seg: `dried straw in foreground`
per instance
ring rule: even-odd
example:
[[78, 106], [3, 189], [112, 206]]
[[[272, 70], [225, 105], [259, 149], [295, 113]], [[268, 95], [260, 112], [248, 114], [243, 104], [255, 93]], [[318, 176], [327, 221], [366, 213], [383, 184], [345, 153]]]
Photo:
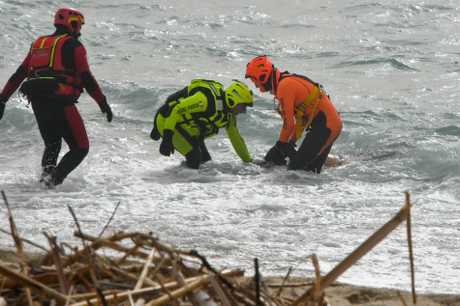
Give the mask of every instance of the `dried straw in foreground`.
[[[113, 305], [158, 306], [162, 305], [225, 306], [252, 305], [283, 306], [310, 305], [320, 306], [327, 305], [324, 291], [341, 275], [404, 221], [407, 221], [408, 244], [411, 267], [412, 293], [413, 304], [417, 305], [414, 286], [413, 259], [410, 222], [410, 196], [406, 192], [406, 204], [394, 217], [378, 230], [326, 275], [321, 276], [318, 261], [315, 255], [310, 256], [315, 270], [315, 279], [311, 282], [298, 283], [290, 277], [291, 268], [279, 284], [267, 284], [262, 277], [258, 267], [258, 259], [254, 260], [255, 277], [244, 277], [244, 271], [236, 269], [218, 270], [210, 265], [206, 258], [195, 251], [183, 251], [161, 242], [155, 235], [136, 232], [127, 233], [121, 232], [108, 236], [103, 235], [116, 210], [100, 234], [96, 237], [84, 233], [74, 211], [69, 207], [77, 229], [75, 236], [82, 240], [82, 247], [70, 247], [64, 244], [59, 246], [54, 236], [44, 233], [49, 243], [49, 248], [45, 248], [25, 239], [19, 237], [6, 196], [2, 190], [2, 195], [8, 211], [10, 231], [0, 230], [11, 235], [16, 245], [15, 262], [0, 261], [0, 305], [26, 305], [30, 306], [59, 305], [87, 306], [94, 305]], [[24, 251], [23, 243], [27, 243], [46, 251], [39, 260], [32, 260]], [[293, 293], [289, 288], [304, 288], [300, 293]], [[407, 305], [402, 296], [401, 303]]]

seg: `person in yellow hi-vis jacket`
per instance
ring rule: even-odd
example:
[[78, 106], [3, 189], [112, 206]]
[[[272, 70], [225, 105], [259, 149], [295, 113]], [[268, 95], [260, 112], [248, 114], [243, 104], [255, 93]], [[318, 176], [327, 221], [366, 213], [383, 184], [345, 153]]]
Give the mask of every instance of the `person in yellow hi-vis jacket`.
[[[265, 161], [281, 165], [286, 163], [285, 158], [289, 157], [288, 170], [304, 170], [319, 173], [326, 162], [332, 146], [339, 136], [342, 129], [342, 121], [335, 107], [328, 96], [319, 84], [304, 76], [281, 71], [275, 67], [268, 56], [264, 55], [255, 57], [248, 63], [245, 76], [250, 79], [261, 92], [270, 92], [278, 101], [278, 110], [283, 120], [283, 125], [277, 142], [268, 152], [265, 157]], [[301, 138], [304, 131], [308, 131], [297, 151], [294, 144]]]
[[169, 96], [164, 104], [157, 111], [154, 120], [154, 125], [150, 137], [154, 140], [162, 139], [159, 150], [162, 155], [169, 156], [176, 150], [186, 158], [186, 164], [189, 168], [198, 169], [200, 165], [212, 159], [203, 140], [217, 134], [220, 127], [225, 129], [234, 149], [243, 162], [251, 162], [252, 160], [244, 140], [239, 133], [236, 116], [241, 113], [246, 113], [246, 107], [253, 107], [253, 94], [246, 84], [235, 79], [230, 86], [225, 89], [222, 84], [216, 81], [200, 79], [195, 79], [186, 87]]

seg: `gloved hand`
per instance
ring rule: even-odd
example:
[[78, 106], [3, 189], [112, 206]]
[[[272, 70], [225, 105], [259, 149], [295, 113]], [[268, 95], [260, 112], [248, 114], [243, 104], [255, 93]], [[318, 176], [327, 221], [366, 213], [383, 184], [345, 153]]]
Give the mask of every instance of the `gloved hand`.
[[154, 121], [154, 125], [150, 134], [150, 138], [156, 141], [159, 140], [161, 136], [158, 130], [155, 122]]
[[107, 121], [110, 122], [112, 121], [113, 115], [112, 111], [108, 103], [107, 102], [105, 96], [104, 99], [100, 105], [101, 112], [106, 114]]
[[288, 157], [292, 160], [295, 156], [297, 152], [294, 146], [291, 142], [286, 142], [288, 143], [278, 141], [275, 145], [276, 149], [277, 147], [283, 155]]
[[7, 100], [8, 100], [4, 95], [0, 94], [0, 120], [2, 119], [4, 112]]
[[167, 156], [172, 155], [170, 154], [174, 153], [174, 147], [172, 141], [172, 139], [174, 132], [170, 130], [164, 130], [163, 133], [163, 137], [162, 141], [160, 145], [159, 151], [162, 155]]
[[264, 158], [265, 161], [277, 165], [285, 165], [286, 163], [286, 155], [283, 154], [275, 144], [266, 154]]

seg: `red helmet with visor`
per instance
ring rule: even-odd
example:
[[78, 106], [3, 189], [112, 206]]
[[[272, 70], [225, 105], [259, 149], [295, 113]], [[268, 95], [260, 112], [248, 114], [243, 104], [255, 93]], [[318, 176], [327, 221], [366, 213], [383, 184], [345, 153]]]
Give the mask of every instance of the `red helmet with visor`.
[[84, 23], [85, 23], [83, 14], [77, 10], [70, 8], [61, 8], [56, 12], [54, 20], [54, 26], [60, 25], [64, 26], [71, 34], [80, 34], [81, 28]]
[[271, 87], [267, 83], [272, 75], [274, 69], [274, 65], [269, 57], [265, 55], [261, 55], [254, 58], [247, 64], [245, 78], [250, 78], [258, 88], [264, 91]]

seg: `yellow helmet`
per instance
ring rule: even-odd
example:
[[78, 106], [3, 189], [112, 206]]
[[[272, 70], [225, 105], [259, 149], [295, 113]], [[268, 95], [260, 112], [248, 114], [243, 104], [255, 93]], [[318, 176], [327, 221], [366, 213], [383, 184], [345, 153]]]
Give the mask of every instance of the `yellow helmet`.
[[233, 80], [233, 82], [225, 91], [225, 102], [228, 108], [232, 109], [241, 104], [251, 107], [253, 106], [253, 93], [246, 84], [238, 80]]

